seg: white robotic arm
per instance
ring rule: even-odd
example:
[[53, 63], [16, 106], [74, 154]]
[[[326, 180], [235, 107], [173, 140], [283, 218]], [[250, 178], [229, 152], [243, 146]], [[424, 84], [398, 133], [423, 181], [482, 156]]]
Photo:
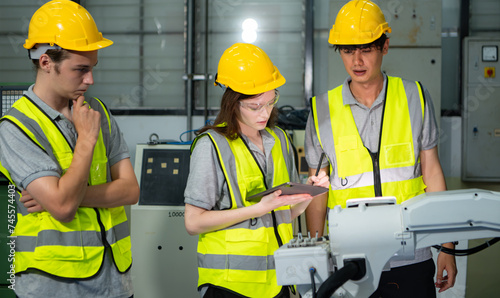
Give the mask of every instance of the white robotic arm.
[[423, 194], [398, 205], [390, 198], [373, 198], [348, 201], [347, 208], [336, 207], [329, 211], [329, 241], [315, 238], [295, 239], [283, 246], [275, 252], [276, 271], [279, 284], [284, 285], [296, 284], [303, 297], [315, 291], [315, 287], [319, 288], [318, 294], [325, 293], [325, 288], [332, 287], [323, 283], [331, 283], [332, 274], [348, 275], [346, 282], [335, 287], [335, 297], [367, 297], [376, 290], [381, 273], [388, 265], [390, 260], [410, 260], [414, 258], [415, 249], [461, 240], [495, 237], [500, 237], [500, 193], [476, 189], [448, 191]]

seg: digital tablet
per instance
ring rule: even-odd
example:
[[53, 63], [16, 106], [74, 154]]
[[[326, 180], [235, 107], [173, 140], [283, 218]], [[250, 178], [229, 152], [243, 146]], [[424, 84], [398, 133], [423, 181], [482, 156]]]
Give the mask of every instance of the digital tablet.
[[249, 197], [245, 200], [254, 202], [256, 201], [260, 201], [262, 197], [272, 193], [280, 189], [282, 191], [282, 195], [305, 194], [309, 194], [314, 197], [315, 196], [328, 192], [328, 188], [317, 186], [291, 182], [285, 183], [267, 190]]

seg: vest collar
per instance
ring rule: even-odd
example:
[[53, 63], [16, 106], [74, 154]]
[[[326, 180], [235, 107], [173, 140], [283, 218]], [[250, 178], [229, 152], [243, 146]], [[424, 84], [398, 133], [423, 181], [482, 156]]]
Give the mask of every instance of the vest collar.
[[[264, 129], [260, 131], [262, 137], [264, 148], [266, 148], [269, 150], [266, 150], [265, 155], [267, 156], [269, 155], [271, 150], [274, 145], [275, 141], [274, 137], [266, 130]], [[243, 139], [248, 145], [251, 151], [260, 151], [260, 149], [254, 144], [253, 144], [247, 136], [241, 133], [240, 134]]]
[[64, 115], [61, 113], [55, 110], [48, 105], [33, 92], [33, 89], [34, 85], [35, 84], [31, 85], [27, 91], [26, 90], [25, 96], [32, 100], [45, 114], [47, 114], [50, 119], [53, 120], [57, 119], [59, 117], [63, 119], [65, 119]]
[[[357, 101], [352, 94], [349, 87], [349, 83], [353, 80], [352, 79], [349, 75], [344, 82], [342, 90], [343, 102], [344, 105], [357, 105], [362, 108], [367, 108], [367, 107]], [[373, 108], [377, 106], [385, 101], [385, 97], [387, 84], [387, 76], [384, 72], [383, 75], [384, 82], [383, 83], [383, 87], [377, 98], [373, 104], [371, 108]]]

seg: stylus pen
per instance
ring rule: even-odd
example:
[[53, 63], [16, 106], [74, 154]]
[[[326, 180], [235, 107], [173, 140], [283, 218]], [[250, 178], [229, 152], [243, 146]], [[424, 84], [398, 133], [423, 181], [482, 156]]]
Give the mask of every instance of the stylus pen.
[[322, 152], [316, 171], [315, 176], [319, 176], [318, 175], [321, 168], [322, 162], [325, 155], [325, 154], [326, 153]]

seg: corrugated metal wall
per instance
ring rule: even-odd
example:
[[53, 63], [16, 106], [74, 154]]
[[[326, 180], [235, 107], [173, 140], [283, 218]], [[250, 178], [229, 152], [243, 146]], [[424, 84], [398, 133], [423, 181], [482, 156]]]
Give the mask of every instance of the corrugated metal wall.
[[469, 11], [470, 15], [469, 22], [469, 31], [471, 36], [500, 35], [500, 1], [496, 0], [469, 0], [470, 4]]
[[[86, 95], [100, 97], [111, 108], [157, 108], [182, 110], [186, 108], [185, 82], [184, 77], [186, 70], [186, 1], [172, 0], [80, 0], [81, 4], [91, 13], [104, 36], [114, 41], [112, 46], [99, 51], [99, 62], [94, 73], [95, 84]], [[194, 24], [195, 29], [194, 50], [195, 72], [212, 75], [207, 87], [203, 81], [194, 83], [194, 108], [202, 109], [205, 104], [205, 89], [208, 94], [208, 108], [218, 108], [222, 92], [213, 86], [213, 77], [216, 72], [218, 61], [224, 49], [237, 42], [242, 42], [242, 32], [241, 23], [247, 18], [253, 18], [258, 22], [257, 39], [254, 43], [264, 49], [287, 79], [287, 84], [280, 89], [282, 96], [279, 105], [304, 106], [304, 4], [303, 0], [209, 0], [195, 1]], [[0, 4], [0, 36], [8, 38], [0, 38], [0, 83], [33, 83], [35, 74], [27, 57], [27, 52], [22, 46], [27, 35], [30, 18], [38, 7], [48, 1], [16, 0], [2, 0]]]

